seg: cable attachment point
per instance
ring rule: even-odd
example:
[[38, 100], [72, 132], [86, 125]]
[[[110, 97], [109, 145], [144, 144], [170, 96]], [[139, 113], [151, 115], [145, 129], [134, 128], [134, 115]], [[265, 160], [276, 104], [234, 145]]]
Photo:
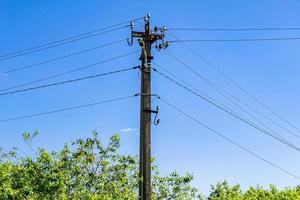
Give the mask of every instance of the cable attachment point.
[[127, 38], [127, 42], [129, 46], [132, 46], [133, 44], [133, 34], [132, 34], [134, 26], [134, 22], [132, 21], [131, 20], [130, 25], [131, 34], [130, 38]]
[[157, 118], [158, 116], [158, 114], [160, 109], [158, 105], [156, 108], [154, 121], [154, 125], [158, 125], [160, 121], [161, 120]]
[[144, 17], [144, 21], [147, 22], [148, 22], [151, 16], [150, 13], [146, 13], [148, 14]]
[[165, 34], [164, 34], [167, 30], [168, 29], [164, 26], [161, 28], [159, 28], [155, 27], [154, 30], [156, 35], [161, 35], [162, 37], [160, 39], [160, 43], [158, 44], [157, 40], [156, 43], [155, 47], [157, 51], [161, 51], [159, 50], [164, 49], [168, 47], [169, 46], [169, 42], [165, 41]]
[[141, 69], [140, 65], [133, 67], [133, 69]]
[[146, 112], [150, 112], [155, 114], [154, 120], [153, 124], [156, 125], [158, 125], [160, 121], [160, 119], [158, 119], [158, 114], [160, 110], [159, 106], [156, 106], [156, 110], [145, 110], [147, 109], [143, 110]]
[[[156, 47], [157, 51], [161, 51], [160, 50], [159, 46], [162, 44], [158, 44], [158, 42], [159, 41], [155, 40], [155, 49]], [[156, 36], [158, 32], [158, 28], [156, 25], [154, 28], [154, 33]]]

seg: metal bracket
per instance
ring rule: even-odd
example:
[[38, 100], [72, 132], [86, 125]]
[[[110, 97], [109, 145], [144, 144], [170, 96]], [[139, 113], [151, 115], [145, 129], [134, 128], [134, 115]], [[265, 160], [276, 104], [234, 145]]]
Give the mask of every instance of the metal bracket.
[[168, 47], [169, 43], [170, 42], [166, 42], [165, 39], [165, 34], [164, 34], [167, 29], [164, 25], [162, 28], [159, 28], [159, 32], [158, 34], [158, 29], [156, 26], [154, 29], [156, 35], [161, 35], [162, 37], [160, 39], [160, 43], [158, 44], [157, 40], [156, 43], [155, 47], [157, 51], [161, 51], [159, 50], [164, 49]]
[[157, 105], [156, 110], [150, 110], [144, 109], [145, 113], [146, 112], [154, 113], [155, 114], [154, 123], [153, 121], [154, 125], [158, 125], [160, 121], [160, 119], [157, 119], [158, 115], [158, 114], [160, 110], [159, 105], [158, 107]]
[[132, 46], [133, 44], [133, 35], [132, 34], [134, 26], [134, 22], [132, 20], [130, 23], [131, 37], [129, 38], [127, 38], [127, 42], [129, 46]]

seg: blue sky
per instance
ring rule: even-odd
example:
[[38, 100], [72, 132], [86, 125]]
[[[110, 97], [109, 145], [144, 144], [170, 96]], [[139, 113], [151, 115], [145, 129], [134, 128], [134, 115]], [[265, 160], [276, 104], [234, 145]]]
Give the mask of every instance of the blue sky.
[[[150, 3], [146, 1], [78, 1], [64, 0], [42, 1], [24, 0], [16, 1], [2, 0], [0, 4], [0, 55], [100, 28], [143, 16], [149, 11], [153, 25], [171, 27], [230, 28], [289, 27], [300, 27], [299, 11], [300, 2], [294, 0], [278, 1], [265, 0], [245, 1], [161, 1], [155, 0]], [[209, 131], [189, 120], [156, 99], [152, 106], [160, 105], [161, 109], [159, 116], [161, 120], [160, 126], [153, 126], [152, 150], [157, 163], [163, 174], [176, 170], [181, 173], [192, 172], [195, 178], [193, 184], [206, 194], [210, 185], [226, 179], [232, 184], [240, 183], [244, 189], [250, 185], [260, 184], [265, 186], [272, 183], [282, 187], [297, 185], [298, 181], [244, 152], [227, 142], [213, 135]], [[216, 65], [238, 83], [300, 128], [299, 112], [300, 88], [299, 78], [300, 72], [299, 41], [282, 41], [278, 42], [195, 43], [191, 44], [201, 55]], [[102, 105], [96, 107], [4, 123], [0, 124], [1, 141], [0, 146], [7, 148], [15, 146], [29, 152], [20, 135], [25, 131], [39, 130], [41, 134], [34, 142], [35, 147], [41, 146], [51, 150], [58, 150], [67, 142], [76, 138], [90, 136], [91, 130], [97, 130], [105, 142], [114, 132], [121, 132], [122, 141], [121, 152], [126, 153], [137, 154], [139, 137], [136, 131], [122, 132], [123, 129], [139, 129], [139, 98]], [[157, 75], [153, 73], [153, 91], [215, 129], [271, 161], [300, 176], [300, 160], [297, 152], [288, 148], [233, 118]], [[135, 71], [115, 75], [73, 84], [0, 97], [1, 119], [77, 105], [123, 96], [135, 94], [139, 91], [139, 74]], [[125, 42], [82, 55], [9, 74], [0, 74], [0, 89], [93, 63], [139, 49], [137, 43], [130, 48]], [[4, 72], [15, 67], [63, 55], [128, 37], [130, 32], [128, 28], [111, 33], [63, 46], [1, 62], [0, 71]], [[171, 45], [168, 49], [177, 55], [207, 78], [278, 122], [282, 122], [235, 87], [187, 50], [181, 43]], [[182, 39], [193, 39], [283, 37], [299, 37], [300, 31], [264, 32], [255, 31], [251, 32], [176, 32]], [[158, 52], [154, 51], [154, 61], [188, 81], [201, 90], [229, 106], [233, 106], [195, 76], [173, 60], [163, 51]], [[42, 82], [47, 83], [139, 65], [139, 54], [135, 54], [121, 59], [55, 79]], [[300, 140], [292, 136], [275, 126], [268, 124], [299, 146]], [[173, 39], [168, 34], [166, 39]]]

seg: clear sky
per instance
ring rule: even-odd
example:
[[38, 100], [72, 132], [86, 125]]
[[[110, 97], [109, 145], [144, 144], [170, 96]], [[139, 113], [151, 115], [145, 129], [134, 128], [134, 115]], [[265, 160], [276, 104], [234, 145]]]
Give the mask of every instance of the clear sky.
[[[18, 1], [2, 0], [0, 4], [0, 55], [4, 54], [122, 22], [151, 13], [152, 25], [171, 27], [228, 28], [291, 27], [300, 27], [300, 2], [295, 0], [214, 1], [208, 0], [204, 1], [99, 1], [59, 0], [45, 1], [23, 0]], [[240, 183], [244, 189], [250, 185], [260, 184], [266, 186], [271, 183], [283, 187], [297, 185], [299, 181], [268, 165], [220, 138], [213, 135], [207, 130], [186, 118], [158, 100], [154, 100], [153, 106], [159, 105], [161, 109], [159, 116], [161, 123], [153, 127], [152, 148], [156, 163], [164, 175], [174, 170], [193, 173], [195, 178], [193, 184], [206, 194], [210, 185], [226, 179], [232, 184]], [[300, 41], [267, 41], [269, 42], [199, 43], [191, 44], [201, 55], [216, 65], [230, 77], [294, 124], [300, 127], [300, 102], [299, 63]], [[73, 111], [4, 123], [0, 124], [1, 141], [0, 146], [8, 149], [15, 146], [29, 152], [28, 147], [23, 143], [21, 135], [25, 131], [39, 130], [41, 134], [34, 142], [35, 147], [44, 147], [50, 150], [59, 150], [65, 143], [77, 138], [90, 136], [92, 130], [97, 130], [105, 142], [113, 133], [120, 132], [122, 140], [121, 153], [138, 154], [139, 136], [135, 129], [139, 129], [139, 98]], [[153, 74], [153, 91], [208, 125], [267, 159], [300, 176], [300, 161], [299, 152], [291, 149], [226, 114], [157, 75]], [[1, 119], [30, 114], [139, 93], [139, 75], [136, 70], [124, 73], [66, 85], [0, 97], [1, 110], [0, 115]], [[131, 48], [124, 42], [88, 53], [9, 74], [1, 73], [0, 80], [1, 89], [107, 59], [139, 49], [137, 42]], [[0, 62], [0, 71], [4, 72], [13, 68], [78, 51], [128, 37], [131, 30], [125, 29], [40, 52]], [[168, 50], [180, 57], [202, 75], [273, 119], [292, 129], [244, 94], [230, 83], [187, 50], [181, 43], [169, 45]], [[204, 32], [189, 32], [184, 31], [175, 33], [183, 39], [218, 39], [280, 37], [300, 37], [300, 31]], [[186, 80], [201, 90], [238, 111], [235, 107], [190, 72], [173, 60], [163, 51], [158, 52], [154, 51], [154, 61]], [[124, 58], [85, 70], [40, 83], [48, 83], [139, 65], [139, 55], [135, 54]], [[300, 146], [300, 139], [292, 136], [278, 127], [266, 122], [270, 127]], [[173, 39], [169, 34], [166, 39]], [[122, 129], [133, 130], [127, 132]]]

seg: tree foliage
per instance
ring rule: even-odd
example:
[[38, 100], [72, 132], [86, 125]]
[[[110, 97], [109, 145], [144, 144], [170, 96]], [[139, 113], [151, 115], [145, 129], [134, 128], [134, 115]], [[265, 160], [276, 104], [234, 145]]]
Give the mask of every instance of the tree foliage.
[[[0, 150], [0, 199], [22, 199], [34, 200], [38, 199], [47, 200], [54, 199], [65, 200], [72, 199], [79, 200], [83, 199], [100, 200], [137, 200], [139, 176], [138, 171], [138, 161], [137, 156], [127, 155], [121, 155], [118, 151], [120, 144], [120, 139], [119, 135], [113, 135], [107, 145], [103, 145], [95, 131], [91, 137], [84, 139], [78, 139], [70, 144], [66, 144], [60, 151], [56, 152], [55, 151], [49, 152], [42, 148], [34, 149], [31, 144], [34, 137], [38, 136], [38, 131], [32, 134], [28, 133], [23, 134], [24, 139], [34, 153], [33, 156], [28, 156], [15, 148], [9, 151]], [[179, 200], [205, 199], [212, 200], [300, 200], [300, 186], [279, 190], [272, 184], [269, 189], [265, 189], [259, 186], [255, 187], [251, 187], [245, 192], [242, 191], [240, 185], [231, 186], [225, 181], [212, 186], [207, 198], [200, 194], [195, 187], [191, 186], [191, 182], [193, 178], [191, 174], [180, 176], [177, 172], [173, 172], [166, 176], [162, 176], [155, 165], [152, 168], [153, 178], [152, 176], [153, 199], [158, 200], [172, 199]]]
[[[2, 151], [0, 158], [0, 199], [59, 199], [84, 199], [115, 200], [122, 199], [133, 200], [137, 199], [139, 177], [138, 172], [138, 160], [136, 156], [128, 155], [122, 155], [117, 152], [120, 145], [120, 137], [116, 134], [111, 137], [108, 145], [104, 146], [99, 139], [95, 131], [92, 137], [85, 139], [79, 139], [71, 143], [71, 145], [65, 145], [61, 151], [57, 152], [48, 152], [44, 149], [40, 148], [35, 152], [35, 156], [19, 156], [20, 152], [15, 149], [9, 152]], [[193, 177], [189, 174], [180, 177], [175, 171], [168, 176], [161, 176], [154, 165], [153, 170], [153, 199], [196, 199], [198, 195], [197, 190], [189, 185]], [[23, 137], [30, 147], [32, 140], [38, 133], [32, 134], [24, 132]]]
[[223, 182], [211, 187], [211, 191], [209, 197], [206, 199], [211, 200], [300, 200], [300, 186], [297, 186], [293, 188], [287, 188], [283, 190], [281, 190], [277, 189], [275, 185], [270, 185], [269, 189], [265, 189], [261, 186], [251, 187], [245, 192], [242, 192], [240, 185], [229, 186], [229, 184], [225, 181]]

